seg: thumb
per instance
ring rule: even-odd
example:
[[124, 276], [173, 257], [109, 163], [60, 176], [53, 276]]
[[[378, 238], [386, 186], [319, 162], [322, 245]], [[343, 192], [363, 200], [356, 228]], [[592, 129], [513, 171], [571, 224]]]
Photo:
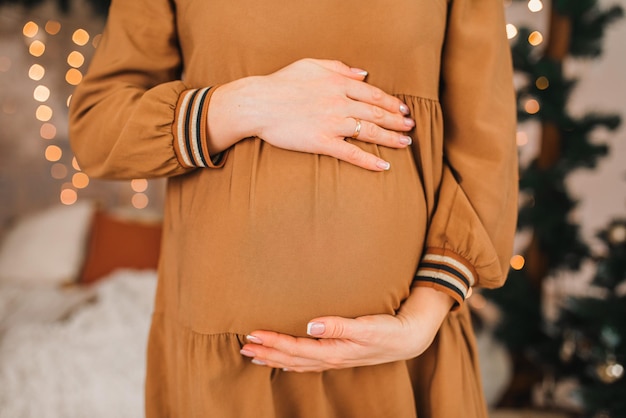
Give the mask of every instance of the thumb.
[[311, 321], [307, 324], [307, 334], [313, 337], [320, 338], [349, 339], [355, 339], [359, 334], [363, 326], [362, 323], [354, 319], [338, 317], [326, 317], [322, 318], [318, 318]]

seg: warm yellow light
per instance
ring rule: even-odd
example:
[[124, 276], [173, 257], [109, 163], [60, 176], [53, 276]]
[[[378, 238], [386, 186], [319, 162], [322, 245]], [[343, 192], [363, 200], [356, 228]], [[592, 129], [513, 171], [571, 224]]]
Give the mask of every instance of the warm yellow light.
[[49, 123], [43, 123], [40, 129], [40, 136], [44, 139], [50, 140], [55, 138], [57, 132], [57, 128], [53, 124]]
[[50, 91], [47, 87], [42, 85], [38, 85], [34, 90], [33, 96], [35, 100], [40, 102], [44, 102], [48, 100], [50, 96]]
[[39, 105], [36, 111], [36, 117], [39, 121], [46, 122], [50, 120], [52, 118], [53, 112], [51, 108], [45, 105]]
[[543, 35], [538, 31], [534, 31], [529, 35], [528, 40], [529, 43], [534, 46], [537, 46], [543, 42]]
[[89, 36], [88, 32], [83, 29], [78, 29], [73, 33], [72, 37], [72, 41], [76, 44], [80, 46], [82, 46], [86, 44], [89, 40], [90, 36]]
[[524, 257], [520, 255], [514, 255], [510, 260], [510, 264], [512, 268], [516, 270], [520, 270], [524, 267], [525, 261]]
[[139, 193], [144, 192], [146, 191], [148, 187], [148, 183], [146, 179], [133, 179], [131, 182], [131, 186], [132, 190]]
[[10, 58], [6, 56], [0, 56], [0, 72], [7, 72], [10, 68], [12, 63]]
[[516, 135], [516, 142], [518, 146], [523, 146], [527, 144], [528, 142], [528, 138], [527, 134], [523, 131], [518, 131]]
[[76, 159], [76, 157], [73, 157], [72, 160], [72, 166], [75, 170], [79, 171], [81, 170], [79, 165]]
[[508, 40], [509, 39], [513, 39], [518, 33], [518, 31], [515, 25], [509, 23], [509, 24], [506, 25], [506, 31]]
[[62, 152], [61, 148], [55, 145], [50, 145], [46, 148], [45, 153], [45, 157], [48, 161], [55, 162], [60, 160], [62, 156]]
[[541, 77], [537, 78], [535, 83], [536, 87], [540, 90], [546, 90], [549, 86], [549, 80], [544, 76], [539, 76]]
[[40, 57], [45, 51], [45, 46], [42, 41], [36, 40], [30, 44], [29, 49], [29, 53], [34, 56], [36, 57]]
[[29, 72], [29, 78], [36, 81], [40, 80], [44, 77], [45, 73], [45, 71], [44, 67], [38, 64], [34, 64], [30, 67]]
[[87, 187], [89, 183], [89, 177], [85, 174], [81, 172], [77, 172], [79, 173], [75, 173], [72, 177], [72, 185], [78, 189], [82, 189]]
[[149, 201], [148, 196], [142, 193], [137, 193], [135, 194], [134, 194], [131, 201], [133, 206], [134, 207], [138, 209], [143, 209], [148, 206]]
[[61, 28], [61, 24], [58, 21], [50, 20], [46, 23], [45, 28], [46, 32], [51, 35], [55, 35], [59, 32]]
[[72, 205], [72, 204], [76, 203], [78, 197], [76, 191], [72, 189], [66, 188], [61, 191], [60, 195], [60, 199], [63, 204], [68, 205]]
[[64, 164], [60, 163], [56, 163], [52, 165], [51, 170], [51, 176], [55, 179], [59, 180], [64, 179], [67, 175], [68, 171], [66, 166]]
[[92, 42], [92, 46], [95, 48], [97, 48], [101, 40], [102, 36], [101, 34], [97, 34], [93, 39]]
[[78, 85], [82, 80], [83, 75], [80, 71], [75, 68], [71, 68], [66, 72], [66, 76], [65, 78], [68, 84], [73, 85]]
[[39, 29], [38, 25], [31, 21], [29, 21], [24, 25], [23, 30], [23, 35], [27, 37], [31, 38], [37, 35]]
[[530, 114], [535, 114], [540, 110], [540, 106], [537, 100], [533, 99], [528, 99], [524, 105], [524, 107], [525, 111]]
[[538, 12], [542, 10], [543, 8], [543, 4], [541, 0], [530, 0], [528, 3], [528, 9], [532, 12]]
[[67, 58], [67, 62], [71, 67], [78, 68], [82, 66], [85, 60], [84, 56], [79, 52], [77, 51], [72, 51], [68, 56]]
[[71, 102], [72, 96], [71, 94], [70, 94], [67, 99], [66, 102], [66, 106], [69, 108]]

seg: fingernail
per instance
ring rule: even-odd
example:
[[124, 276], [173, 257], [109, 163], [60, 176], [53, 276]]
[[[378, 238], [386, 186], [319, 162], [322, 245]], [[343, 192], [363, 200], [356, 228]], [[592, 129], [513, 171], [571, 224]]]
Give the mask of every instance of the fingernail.
[[404, 136], [400, 138], [399, 142], [404, 145], [408, 145], [412, 144], [412, 138], [407, 136]]
[[410, 118], [405, 117], [404, 120], [404, 122], [405, 126], [412, 127], [415, 125], [415, 122]]
[[399, 108], [400, 112], [405, 115], [408, 115], [409, 113], [409, 108], [405, 104], [401, 104]]
[[252, 359], [251, 362], [252, 363], [256, 365], [263, 366], [265, 366], [267, 363], [261, 360], [256, 359]]
[[253, 352], [248, 350], [242, 349], [241, 348], [240, 353], [243, 355], [247, 357], [255, 357], [256, 354]]
[[368, 72], [364, 70], [357, 68], [351, 68], [351, 70], [352, 72], [362, 76], [364, 77], [368, 75]]
[[289, 372], [291, 370], [287, 368], [282, 368], [282, 371], [287, 372]]
[[323, 334], [325, 330], [325, 323], [311, 322], [307, 324], [307, 334], [313, 336], [318, 336]]
[[376, 165], [377, 167], [383, 170], [389, 170], [390, 168], [390, 163], [380, 160], [376, 163]]
[[262, 344], [263, 342], [261, 339], [253, 335], [246, 335], [246, 339], [250, 342], [256, 344]]

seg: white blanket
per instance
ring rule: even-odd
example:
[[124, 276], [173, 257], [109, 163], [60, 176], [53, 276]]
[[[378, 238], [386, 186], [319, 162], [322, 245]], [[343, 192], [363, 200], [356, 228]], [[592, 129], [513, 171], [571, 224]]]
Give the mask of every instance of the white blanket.
[[[0, 418], [126, 418], [137, 418], [143, 416], [143, 390], [145, 367], [145, 351], [156, 281], [155, 272], [119, 271], [90, 290], [87, 297], [81, 298], [60, 290], [55, 303], [50, 305], [57, 316], [63, 298], [74, 310], [65, 312], [62, 319], [50, 322], [43, 313], [41, 292], [0, 292], [0, 323], [5, 325], [0, 340]], [[27, 313], [16, 319], [16, 309], [7, 309], [10, 303]], [[82, 301], [76, 306], [77, 299]]]

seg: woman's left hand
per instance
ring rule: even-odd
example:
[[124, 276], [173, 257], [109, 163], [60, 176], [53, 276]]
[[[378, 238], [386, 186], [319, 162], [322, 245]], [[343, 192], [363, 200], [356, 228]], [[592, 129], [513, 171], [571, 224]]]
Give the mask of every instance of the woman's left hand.
[[[242, 355], [251, 357], [254, 364], [298, 372], [316, 372], [334, 369], [373, 365], [408, 359], [418, 356], [429, 347], [451, 305], [451, 299], [447, 296], [438, 300], [431, 295], [426, 303], [404, 303], [420, 307], [431, 306], [435, 302], [438, 309], [412, 311], [408, 309], [401, 310], [397, 315], [369, 315], [352, 319], [333, 316], [316, 318], [309, 322], [307, 332], [312, 338], [295, 337], [270, 331], [254, 331], [247, 336], [248, 343], [241, 350]], [[425, 294], [434, 290], [427, 288], [420, 288], [416, 293]]]

